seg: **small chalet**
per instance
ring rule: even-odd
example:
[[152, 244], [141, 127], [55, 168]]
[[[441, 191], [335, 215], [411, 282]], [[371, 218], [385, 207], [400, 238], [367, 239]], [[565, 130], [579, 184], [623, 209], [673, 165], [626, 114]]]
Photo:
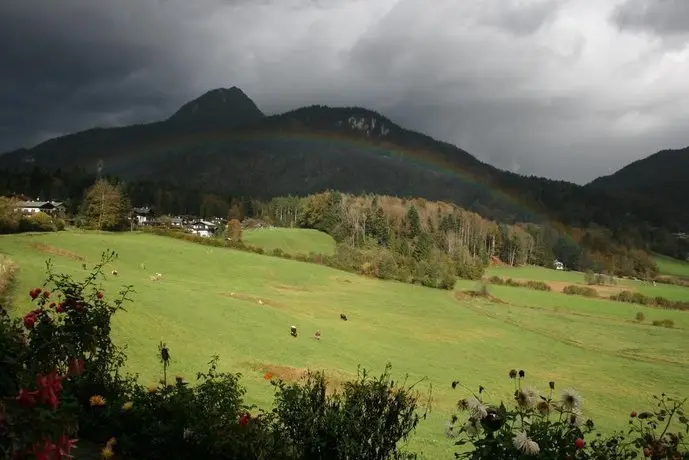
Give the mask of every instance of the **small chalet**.
[[564, 265], [561, 261], [557, 260], [556, 259], [553, 263], [553, 268], [556, 270], [564, 270]]
[[41, 212], [51, 215], [55, 215], [64, 214], [65, 210], [65, 206], [62, 202], [48, 201], [21, 201], [16, 204], [23, 214], [33, 214]]
[[202, 237], [209, 237], [213, 235], [217, 227], [214, 223], [202, 220], [198, 220], [191, 223], [190, 227], [191, 233], [195, 234]]
[[134, 207], [131, 214], [133, 219], [136, 220], [137, 225], [149, 225], [153, 223], [155, 217], [154, 213], [152, 209], [148, 207]]

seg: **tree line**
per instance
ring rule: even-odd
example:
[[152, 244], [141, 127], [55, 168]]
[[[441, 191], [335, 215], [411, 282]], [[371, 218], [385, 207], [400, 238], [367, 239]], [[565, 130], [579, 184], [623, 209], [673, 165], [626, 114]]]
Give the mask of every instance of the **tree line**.
[[444, 260], [454, 266], [455, 275], [475, 280], [481, 277], [486, 266], [495, 259], [510, 265], [532, 264], [552, 267], [555, 260], [561, 261], [567, 268], [583, 271], [590, 270], [624, 276], [648, 278], [657, 275], [657, 266], [645, 251], [628, 247], [616, 242], [612, 232], [603, 228], [571, 229], [559, 224], [518, 223], [511, 225], [494, 222], [449, 203], [375, 195], [357, 196], [330, 191], [305, 197], [277, 197], [260, 206], [260, 213], [278, 226], [314, 228], [331, 234], [338, 243], [359, 247], [377, 246], [420, 262], [438, 263]]
[[[75, 223], [83, 227], [107, 230], [127, 229], [129, 225], [128, 215], [132, 203], [151, 206], [159, 214], [198, 216], [202, 218], [219, 217], [242, 220], [248, 217], [267, 217], [276, 225], [319, 229], [330, 234], [339, 242], [354, 248], [373, 248], [403, 258], [402, 264], [416, 266], [437, 265], [464, 278], [476, 278], [493, 257], [511, 265], [532, 264], [551, 266], [556, 258], [572, 269], [601, 271], [624, 276], [651, 277], [658, 271], [646, 251], [645, 239], [655, 240], [650, 229], [629, 228], [625, 233], [618, 228], [611, 229], [594, 226], [573, 228], [554, 222], [542, 224], [524, 223], [503, 224], [492, 221], [449, 203], [374, 195], [358, 196], [333, 192], [327, 192], [301, 197], [279, 197], [264, 201], [238, 196], [223, 195], [204, 190], [183, 188], [174, 184], [145, 181], [124, 182], [114, 177], [99, 178], [82, 170], [50, 171], [34, 168], [27, 172], [10, 172], [0, 175], [0, 191], [4, 195], [20, 193], [35, 197], [64, 201], [70, 214], [78, 217]], [[676, 256], [682, 249], [664, 233], [657, 231], [656, 240], [667, 249], [660, 252]]]

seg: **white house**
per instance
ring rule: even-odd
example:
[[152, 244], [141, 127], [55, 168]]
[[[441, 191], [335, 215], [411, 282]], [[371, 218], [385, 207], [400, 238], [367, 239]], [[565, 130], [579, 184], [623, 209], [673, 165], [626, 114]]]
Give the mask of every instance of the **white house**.
[[48, 201], [22, 201], [17, 203], [17, 207], [25, 214], [36, 214], [34, 213], [42, 212], [50, 215], [54, 215], [64, 213], [65, 207], [62, 202]]
[[564, 270], [564, 265], [561, 261], [557, 260], [556, 259], [553, 263], [553, 268], [557, 270]]
[[216, 229], [216, 225], [211, 222], [206, 221], [202, 220], [198, 220], [191, 223], [190, 228], [192, 233], [202, 237], [209, 237], [213, 235]]
[[153, 210], [148, 207], [142, 207], [138, 208], [136, 207], [132, 209], [132, 216], [136, 221], [137, 225], [146, 225], [151, 224], [154, 220], [154, 215]]

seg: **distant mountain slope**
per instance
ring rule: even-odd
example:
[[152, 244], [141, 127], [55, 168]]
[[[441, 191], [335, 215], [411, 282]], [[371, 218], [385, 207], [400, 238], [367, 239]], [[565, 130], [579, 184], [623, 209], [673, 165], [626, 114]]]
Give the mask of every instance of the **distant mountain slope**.
[[670, 227], [677, 231], [689, 231], [689, 207], [686, 202], [689, 198], [689, 147], [681, 149], [661, 151], [628, 165], [611, 175], [601, 177], [587, 184], [586, 188], [592, 190], [606, 192], [614, 196], [623, 197], [654, 209], [655, 213], [665, 215]]
[[226, 89], [218, 89], [209, 91], [198, 98], [185, 104], [174, 114], [165, 121], [114, 128], [96, 128], [48, 140], [30, 149], [20, 149], [0, 155], [0, 167], [11, 168], [36, 165], [51, 168], [61, 168], [82, 167], [89, 171], [95, 169], [98, 163], [117, 163], [128, 162], [127, 158], [140, 153], [142, 147], [164, 145], [173, 139], [188, 138], [221, 129], [229, 129], [262, 119], [264, 116], [252, 100], [237, 87]]

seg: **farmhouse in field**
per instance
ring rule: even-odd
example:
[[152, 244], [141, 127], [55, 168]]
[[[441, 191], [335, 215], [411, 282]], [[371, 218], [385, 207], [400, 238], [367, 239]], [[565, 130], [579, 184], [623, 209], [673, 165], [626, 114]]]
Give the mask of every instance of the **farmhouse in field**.
[[557, 260], [556, 259], [553, 263], [553, 268], [556, 270], [564, 270], [564, 265], [561, 261]]
[[33, 214], [41, 212], [51, 215], [60, 215], [65, 213], [65, 207], [62, 202], [50, 201], [19, 201], [16, 205], [21, 212], [25, 214]]
[[202, 237], [209, 237], [213, 235], [216, 230], [217, 226], [213, 223], [208, 221], [200, 220], [192, 222], [190, 227], [191, 233], [195, 234]]

